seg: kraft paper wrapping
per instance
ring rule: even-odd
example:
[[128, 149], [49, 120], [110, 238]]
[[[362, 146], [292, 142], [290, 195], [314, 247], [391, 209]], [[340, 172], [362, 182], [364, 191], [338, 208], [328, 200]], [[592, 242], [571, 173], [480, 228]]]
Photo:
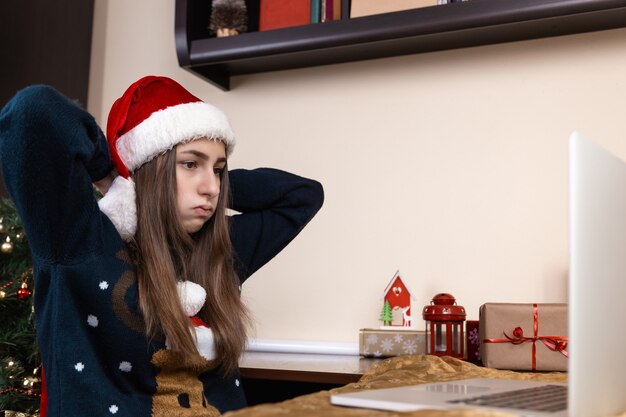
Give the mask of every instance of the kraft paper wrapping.
[[[481, 355], [484, 366], [491, 368], [528, 371], [533, 369], [533, 342], [529, 339], [535, 339], [535, 370], [544, 371], [566, 371], [568, 366], [568, 360], [566, 356], [567, 346], [563, 352], [551, 350], [543, 341], [550, 345], [552, 340], [561, 338], [561, 342], [568, 336], [567, 311], [567, 304], [495, 303], [486, 303], [481, 306], [479, 311], [480, 321], [479, 327], [481, 339]], [[534, 305], [537, 305], [537, 336], [535, 332]], [[518, 326], [523, 332], [523, 337], [515, 336], [514, 332]], [[507, 336], [515, 340], [518, 344], [508, 341]]]
[[425, 331], [415, 330], [392, 329], [386, 330], [365, 328], [360, 330], [359, 335], [359, 354], [365, 357], [384, 358], [403, 355], [426, 354], [426, 344]]

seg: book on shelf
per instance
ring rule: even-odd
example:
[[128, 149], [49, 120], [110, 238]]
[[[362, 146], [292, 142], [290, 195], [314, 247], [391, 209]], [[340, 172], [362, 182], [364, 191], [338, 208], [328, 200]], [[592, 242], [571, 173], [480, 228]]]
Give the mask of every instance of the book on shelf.
[[333, 0], [326, 0], [326, 8], [325, 12], [326, 16], [326, 21], [332, 21], [333, 19], [333, 12], [334, 8], [333, 4]]
[[342, 2], [341, 0], [332, 0], [333, 2], [333, 20], [341, 20], [341, 16]]
[[[311, 0], [311, 23], [329, 22], [335, 20], [340, 20], [342, 15], [342, 0]], [[344, 3], [349, 0], [343, 0]]]
[[311, 15], [311, 23], [320, 23], [321, 20], [320, 17], [321, 4], [319, 3], [323, 0], [312, 0], [310, 1]]
[[440, 5], [440, 0], [351, 0], [350, 14], [350, 18], [353, 18], [378, 14], [387, 13], [406, 10], [424, 7]]
[[288, 27], [311, 24], [312, 20], [312, 8], [311, 4], [313, 0], [260, 0], [259, 25], [259, 31], [263, 31]]
[[350, 0], [342, 0], [341, 5], [341, 18], [344, 19], [348, 19], [350, 15]]

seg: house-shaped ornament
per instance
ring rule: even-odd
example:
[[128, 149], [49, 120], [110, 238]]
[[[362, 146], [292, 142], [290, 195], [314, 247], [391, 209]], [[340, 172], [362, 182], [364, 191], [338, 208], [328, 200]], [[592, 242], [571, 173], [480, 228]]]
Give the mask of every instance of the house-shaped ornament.
[[380, 316], [381, 325], [380, 329], [416, 329], [412, 314], [411, 302], [414, 298], [406, 285], [401, 278], [399, 270], [397, 271], [384, 290], [383, 305]]

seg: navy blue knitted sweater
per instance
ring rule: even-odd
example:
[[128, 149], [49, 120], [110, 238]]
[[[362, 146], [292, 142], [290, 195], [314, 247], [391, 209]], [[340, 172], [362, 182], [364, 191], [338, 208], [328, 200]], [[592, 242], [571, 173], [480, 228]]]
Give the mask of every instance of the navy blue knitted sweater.
[[[7, 187], [21, 217], [33, 256], [35, 280], [34, 297], [38, 343], [46, 375], [48, 398], [48, 417], [80, 417], [209, 416], [246, 406], [245, 397], [237, 375], [227, 378], [218, 371], [200, 366], [189, 368], [163, 363], [164, 343], [146, 338], [143, 328], [134, 270], [128, 258], [125, 245], [112, 223], [99, 209], [91, 183], [107, 175], [112, 167], [105, 138], [92, 116], [48, 86], [33, 86], [19, 92], [0, 112], [0, 158]], [[231, 239], [236, 257], [235, 268], [242, 283], [286, 246], [302, 229], [322, 206], [323, 190], [318, 182], [274, 169], [262, 168], [254, 170], [231, 170], [230, 175], [234, 211], [241, 213], [231, 217]]]

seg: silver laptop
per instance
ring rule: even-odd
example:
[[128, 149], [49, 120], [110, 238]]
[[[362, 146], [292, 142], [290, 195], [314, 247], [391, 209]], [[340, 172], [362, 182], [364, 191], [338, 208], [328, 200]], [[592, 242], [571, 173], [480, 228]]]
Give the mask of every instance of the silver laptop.
[[[337, 405], [397, 411], [411, 411], [423, 409], [444, 409], [464, 407], [483, 408], [525, 416], [610, 417], [626, 411], [626, 356], [623, 351], [626, 344], [626, 183], [626, 163], [595, 143], [575, 132], [570, 135], [569, 166], [570, 173], [569, 198], [570, 257], [569, 264], [569, 345], [568, 384], [479, 378], [331, 395], [331, 403]], [[509, 391], [514, 391], [516, 397], [526, 396], [522, 407], [508, 402]], [[529, 407], [532, 401], [539, 402], [537, 406]]]

